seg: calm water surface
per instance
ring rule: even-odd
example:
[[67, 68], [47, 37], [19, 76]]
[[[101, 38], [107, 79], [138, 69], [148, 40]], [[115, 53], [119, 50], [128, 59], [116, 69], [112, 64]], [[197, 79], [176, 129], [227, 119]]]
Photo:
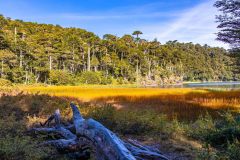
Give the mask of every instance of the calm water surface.
[[240, 89], [240, 81], [237, 81], [233, 82], [206, 82], [192, 83], [188, 83], [181, 85], [176, 85], [169, 87], [172, 88], [170, 87], [177, 88], [212, 88], [227, 89]]

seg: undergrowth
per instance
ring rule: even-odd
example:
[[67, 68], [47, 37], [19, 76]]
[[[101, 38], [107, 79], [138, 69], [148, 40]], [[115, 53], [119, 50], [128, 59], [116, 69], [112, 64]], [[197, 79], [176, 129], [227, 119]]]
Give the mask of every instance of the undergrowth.
[[175, 119], [169, 119], [166, 114], [161, 114], [152, 109], [145, 109], [129, 108], [117, 109], [108, 104], [101, 106], [93, 106], [89, 104], [80, 102], [76, 99], [48, 96], [50, 95], [26, 94], [19, 94], [15, 95], [1, 95], [0, 100], [0, 159], [6, 160], [31, 159], [46, 159], [67, 158], [62, 155], [59, 155], [53, 148], [38, 146], [46, 137], [36, 136], [27, 132], [29, 128], [34, 123], [44, 120], [58, 108], [61, 110], [64, 120], [72, 120], [70, 119], [72, 113], [69, 106], [69, 102], [74, 101], [79, 104], [79, 108], [84, 117], [89, 118], [93, 118], [103, 124], [108, 128], [122, 137], [128, 136], [147, 137], [153, 138], [155, 142], [177, 138], [179, 136], [183, 136], [190, 138], [203, 144], [202, 148], [197, 150], [196, 153], [197, 159], [206, 160], [238, 160], [240, 147], [240, 115], [236, 113], [226, 112], [220, 115], [218, 119], [211, 117], [209, 114], [201, 116], [195, 121], [182, 121]]

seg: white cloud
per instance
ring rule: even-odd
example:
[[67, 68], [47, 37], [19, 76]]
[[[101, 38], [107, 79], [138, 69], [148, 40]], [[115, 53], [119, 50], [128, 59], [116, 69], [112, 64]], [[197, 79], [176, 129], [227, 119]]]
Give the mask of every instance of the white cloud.
[[148, 39], [158, 38], [159, 41], [165, 42], [169, 40], [177, 40], [181, 42], [190, 42], [203, 44], [207, 44], [211, 46], [218, 46], [226, 48], [229, 46], [223, 43], [222, 43], [215, 40], [216, 36], [215, 34], [218, 30], [217, 29], [217, 25], [215, 22], [215, 15], [218, 15], [217, 11], [213, 6], [214, 1], [212, 0], [211, 0], [198, 5], [193, 8], [186, 10], [181, 13], [178, 18], [175, 19], [168, 22], [164, 23], [153, 24], [141, 27], [141, 30], [145, 33], [145, 37]]

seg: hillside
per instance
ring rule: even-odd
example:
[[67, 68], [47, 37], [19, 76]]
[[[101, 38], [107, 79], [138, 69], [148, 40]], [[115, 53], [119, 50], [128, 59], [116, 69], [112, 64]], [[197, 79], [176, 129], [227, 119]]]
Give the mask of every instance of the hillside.
[[235, 61], [224, 48], [211, 47], [207, 45], [202, 46], [198, 44], [186, 43], [181, 43], [177, 41], [170, 41], [163, 45], [156, 39], [152, 41], [148, 41], [140, 38], [141, 32], [137, 32], [133, 35], [126, 35], [119, 37], [113, 35], [107, 34], [101, 38], [91, 32], [77, 28], [64, 28], [58, 25], [40, 24], [18, 20], [14, 20], [0, 16], [0, 44], [1, 78], [7, 79], [15, 83], [23, 83], [27, 84], [32, 83], [65, 84], [84, 83], [99, 84], [120, 83], [118, 84], [129, 83], [140, 83], [144, 85], [151, 84], [159, 84], [180, 83], [183, 81], [215, 81], [238, 80], [238, 75], [233, 73]]

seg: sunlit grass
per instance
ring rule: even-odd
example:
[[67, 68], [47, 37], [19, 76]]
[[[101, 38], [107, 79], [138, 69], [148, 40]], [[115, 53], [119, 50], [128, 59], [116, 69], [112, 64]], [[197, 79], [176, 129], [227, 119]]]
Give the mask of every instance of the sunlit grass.
[[73, 97], [78, 98], [82, 100], [87, 101], [93, 100], [97, 98], [112, 97], [124, 96], [127, 97], [138, 97], [143, 96], [148, 97], [155, 96], [160, 95], [158, 96], [175, 95], [184, 95], [194, 91], [196, 93], [204, 93], [209, 92], [205, 90], [201, 90], [195, 89], [197, 90], [189, 89], [170, 89], [150, 88], [111, 88], [91, 87], [93, 86], [87, 87], [63, 86], [52, 86], [50, 87], [21, 87], [23, 90], [31, 93], [35, 93], [48, 94], [56, 96], [62, 96]]
[[88, 102], [99, 105], [107, 103], [111, 104], [115, 107], [119, 109], [153, 109], [158, 112], [166, 114], [171, 117], [176, 117], [187, 119], [194, 119], [203, 114], [209, 113], [212, 115], [217, 115], [219, 111], [228, 110], [232, 110], [239, 111], [240, 107], [240, 91], [215, 91], [204, 89], [176, 88], [170, 88], [166, 89], [158, 88], [123, 88], [117, 87], [109, 88], [98, 86], [91, 87], [83, 86], [56, 86], [44, 87], [20, 87], [20, 89], [25, 91], [29, 93], [33, 93], [46, 94], [53, 96], [67, 97], [71, 97], [76, 98], [84, 102]]

